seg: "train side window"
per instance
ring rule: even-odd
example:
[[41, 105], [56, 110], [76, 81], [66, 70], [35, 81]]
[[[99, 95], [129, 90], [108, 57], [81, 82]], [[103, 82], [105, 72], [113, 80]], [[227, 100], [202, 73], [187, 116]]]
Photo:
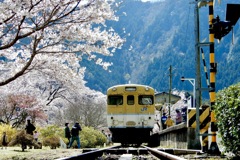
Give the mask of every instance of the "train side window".
[[128, 96], [127, 97], [127, 104], [130, 105], [134, 105], [134, 96], [130, 95]]
[[111, 95], [109, 96], [108, 97], [108, 102], [107, 100], [109, 106], [110, 105], [122, 105], [123, 103], [123, 96], [121, 95], [112, 95], [114, 96]]
[[153, 96], [151, 95], [140, 95], [138, 98], [138, 103], [141, 105], [152, 105], [153, 103]]

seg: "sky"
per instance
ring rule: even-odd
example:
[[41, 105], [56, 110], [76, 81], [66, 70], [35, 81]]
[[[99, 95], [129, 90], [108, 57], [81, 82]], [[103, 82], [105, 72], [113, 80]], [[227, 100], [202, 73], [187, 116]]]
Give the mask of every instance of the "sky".
[[155, 2], [162, 1], [166, 1], [164, 0], [142, 0], [142, 2]]

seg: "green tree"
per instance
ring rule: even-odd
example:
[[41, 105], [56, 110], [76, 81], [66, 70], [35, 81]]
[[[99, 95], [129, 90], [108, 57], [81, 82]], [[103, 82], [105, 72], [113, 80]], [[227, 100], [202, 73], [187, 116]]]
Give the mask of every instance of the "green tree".
[[239, 113], [240, 107], [240, 83], [233, 85], [218, 92], [216, 97], [215, 112], [217, 119], [218, 129], [219, 127], [219, 133], [221, 134], [222, 138], [222, 142], [225, 147], [227, 152], [231, 152], [235, 154], [236, 155], [240, 156], [240, 111]]

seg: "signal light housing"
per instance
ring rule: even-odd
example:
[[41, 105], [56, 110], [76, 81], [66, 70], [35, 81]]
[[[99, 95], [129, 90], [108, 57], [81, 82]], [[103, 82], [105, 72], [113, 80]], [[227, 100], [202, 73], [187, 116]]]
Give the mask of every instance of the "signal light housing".
[[227, 4], [226, 15], [226, 21], [220, 21], [220, 20], [219, 16], [215, 17], [217, 18], [212, 20], [213, 27], [212, 27], [214, 34], [214, 38], [221, 40], [221, 38], [228, 34], [233, 28], [233, 27], [236, 23], [238, 20], [240, 16], [240, 11], [239, 13], [240, 8], [240, 4]]
[[240, 4], [227, 4], [226, 15], [226, 21], [229, 21], [233, 24], [231, 25], [235, 25], [238, 20], [240, 16]]
[[220, 19], [218, 15], [216, 19], [213, 19], [213, 24], [214, 38], [221, 40], [221, 38], [228, 34], [232, 29], [232, 25], [233, 26], [231, 22], [229, 21], [220, 21]]

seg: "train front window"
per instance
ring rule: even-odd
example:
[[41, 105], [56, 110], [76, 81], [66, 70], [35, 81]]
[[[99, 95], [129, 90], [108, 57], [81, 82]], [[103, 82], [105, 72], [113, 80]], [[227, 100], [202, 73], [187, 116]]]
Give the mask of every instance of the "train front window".
[[138, 98], [138, 103], [141, 105], [152, 105], [153, 103], [153, 96], [151, 95], [140, 95]]
[[109, 95], [108, 98], [108, 105], [122, 105], [123, 103], [123, 96], [121, 95]]
[[127, 104], [130, 105], [134, 105], [134, 96], [130, 95], [128, 96], [127, 97]]

